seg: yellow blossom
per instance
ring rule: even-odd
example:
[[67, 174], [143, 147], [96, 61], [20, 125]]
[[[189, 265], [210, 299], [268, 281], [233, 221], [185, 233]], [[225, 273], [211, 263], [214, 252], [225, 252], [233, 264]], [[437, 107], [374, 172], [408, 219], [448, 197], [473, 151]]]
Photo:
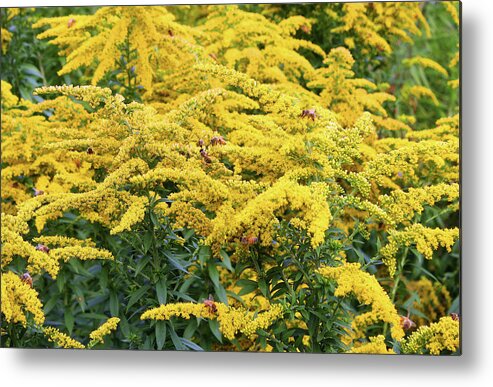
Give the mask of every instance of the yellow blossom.
[[277, 319], [282, 316], [283, 309], [279, 304], [273, 305], [267, 310], [259, 313], [248, 311], [242, 308], [236, 308], [230, 307], [216, 301], [215, 305], [217, 309], [216, 312], [204, 304], [184, 303], [166, 304], [147, 311], [142, 314], [141, 319], [168, 320], [172, 317], [178, 317], [188, 319], [192, 316], [210, 319], [217, 319], [219, 323], [219, 328], [222, 334], [230, 340], [233, 340], [238, 333], [242, 333], [248, 337], [253, 335], [260, 329], [266, 329]]
[[392, 349], [389, 349], [385, 343], [385, 339], [383, 335], [378, 336], [372, 337], [369, 338], [369, 342], [353, 347], [347, 352], [349, 353], [372, 354], [396, 354]]
[[460, 349], [459, 336], [459, 321], [455, 320], [450, 317], [442, 317], [439, 321], [426, 326], [421, 327], [404, 340], [401, 342], [402, 353], [423, 354], [428, 353], [432, 355], [439, 355], [444, 352], [448, 351], [453, 353]]
[[359, 263], [346, 263], [338, 267], [324, 267], [318, 270], [318, 273], [337, 282], [337, 287], [334, 294], [339, 297], [344, 297], [353, 293], [360, 303], [371, 306], [371, 311], [357, 316], [353, 319], [352, 328], [357, 332], [354, 338], [363, 337], [365, 328], [380, 320], [385, 322], [391, 324], [391, 334], [394, 339], [399, 340], [404, 337], [404, 332], [401, 327], [399, 316], [388, 295], [378, 282], [374, 276], [361, 270]]
[[26, 311], [33, 315], [34, 322], [38, 325], [42, 325], [45, 319], [42, 309], [42, 304], [38, 297], [38, 292], [28, 284], [22, 281], [20, 276], [10, 271], [1, 274], [1, 311], [8, 323], [16, 323], [20, 322], [23, 326], [27, 325]]
[[91, 345], [95, 345], [97, 343], [104, 343], [104, 336], [110, 333], [116, 329], [118, 324], [120, 321], [120, 319], [116, 317], [111, 317], [113, 318], [110, 318], [98, 328], [90, 333]]
[[44, 327], [43, 332], [50, 342], [54, 342], [58, 346], [62, 348], [73, 349], [83, 349], [86, 347], [82, 343], [61, 332], [57, 328], [51, 327]]

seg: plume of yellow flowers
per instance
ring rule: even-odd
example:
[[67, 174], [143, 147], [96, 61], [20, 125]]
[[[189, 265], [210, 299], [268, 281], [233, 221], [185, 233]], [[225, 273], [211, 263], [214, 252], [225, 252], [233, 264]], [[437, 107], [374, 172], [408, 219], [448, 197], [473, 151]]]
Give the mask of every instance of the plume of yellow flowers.
[[454, 319], [451, 317], [442, 317], [439, 321], [426, 326], [421, 327], [401, 342], [402, 353], [411, 354], [423, 354], [428, 353], [432, 355], [439, 355], [445, 351], [448, 351], [454, 353], [459, 349], [459, 321]]
[[389, 272], [394, 276], [396, 262], [395, 257], [400, 246], [409, 246], [415, 243], [417, 251], [424, 255], [424, 258], [431, 259], [434, 251], [441, 246], [445, 248], [450, 252], [452, 247], [459, 236], [459, 228], [453, 228], [449, 229], [429, 228], [419, 224], [414, 224], [401, 231], [389, 231], [388, 242], [380, 251], [384, 261], [389, 268]]
[[221, 333], [229, 340], [233, 340], [238, 333], [241, 333], [248, 337], [252, 336], [260, 329], [267, 329], [274, 321], [282, 316], [283, 312], [282, 306], [278, 304], [271, 305], [269, 309], [259, 313], [248, 311], [243, 308], [237, 308], [229, 307], [223, 303], [215, 302], [213, 307], [205, 304], [187, 303], [178, 303], [162, 305], [158, 307], [148, 310], [141, 315], [142, 320], [150, 319], [155, 320], [168, 320], [174, 317], [178, 317], [188, 319], [192, 316], [208, 319], [217, 319]]
[[42, 304], [38, 297], [37, 291], [21, 279], [20, 276], [10, 271], [1, 274], [1, 311], [4, 316], [6, 321], [10, 323], [20, 323], [25, 327], [27, 324], [26, 312], [32, 313], [35, 324], [42, 325], [45, 319], [42, 308]]
[[83, 349], [87, 348], [83, 344], [60, 331], [56, 328], [52, 327], [46, 327], [42, 329], [44, 334], [48, 339], [49, 341], [54, 343], [61, 348], [72, 349]]
[[104, 337], [116, 329], [121, 319], [115, 317], [110, 318], [98, 328], [91, 332], [89, 336], [91, 340], [88, 347], [91, 347], [98, 343], [104, 343]]
[[362, 52], [366, 54], [371, 47], [379, 52], [389, 55], [392, 51], [390, 43], [391, 39], [400, 39], [407, 42], [412, 42], [411, 35], [421, 36], [422, 34], [420, 27], [424, 28], [426, 35], [430, 37], [430, 31], [429, 26], [423, 14], [419, 3], [392, 2], [373, 3], [347, 3], [342, 6], [342, 15], [334, 16], [343, 24], [331, 31], [334, 33], [350, 32], [353, 37], [346, 42], [350, 48], [363, 47]]
[[399, 129], [410, 129], [404, 123], [388, 118], [388, 114], [382, 105], [388, 101], [396, 101], [393, 95], [383, 92], [379, 92], [376, 84], [366, 79], [356, 78], [352, 68], [355, 62], [349, 50], [343, 47], [339, 47], [331, 50], [324, 61], [325, 66], [315, 70], [311, 79], [307, 86], [318, 91], [321, 101], [331, 110], [338, 114], [338, 121], [345, 127], [353, 125], [358, 118], [366, 111], [370, 111], [376, 116], [382, 117], [379, 123], [386, 128], [393, 128], [396, 124]]
[[138, 81], [147, 91], [152, 91], [152, 84], [154, 68], [158, 67], [164, 69], [177, 63], [183, 53], [174, 36], [188, 39], [192, 34], [190, 28], [174, 22], [175, 16], [164, 7], [153, 6], [149, 7], [102, 7], [92, 15], [70, 15], [61, 17], [40, 19], [33, 27], [38, 28], [49, 24], [50, 28], [38, 35], [38, 39], [51, 38], [51, 43], [62, 48], [61, 53], [67, 56], [67, 62], [59, 72], [59, 75], [66, 74], [82, 66], [95, 66], [91, 84], [96, 85], [107, 72], [116, 68], [116, 61], [121, 55], [120, 47], [126, 40], [130, 51], [135, 49], [138, 53], [137, 58], [127, 64], [128, 68], [138, 74]]
[[400, 323], [400, 318], [390, 298], [374, 276], [366, 272], [362, 271], [359, 263], [345, 263], [338, 267], [324, 267], [318, 270], [318, 273], [323, 276], [336, 281], [337, 287], [334, 294], [338, 297], [343, 297], [353, 294], [362, 305], [371, 305], [371, 311], [358, 315], [354, 318], [351, 326], [354, 332], [353, 339], [357, 339], [364, 336], [366, 328], [378, 321], [382, 321], [391, 324], [391, 334], [394, 339], [400, 341], [405, 335]]
[[394, 350], [387, 348], [387, 345], [385, 343], [385, 337], [382, 335], [377, 335], [379, 336], [370, 337], [368, 342], [354, 347], [350, 349], [347, 353], [371, 354], [395, 354]]
[[426, 319], [422, 317], [413, 318], [418, 326], [424, 325], [428, 322], [436, 322], [440, 317], [444, 316], [451, 305], [452, 301], [450, 293], [444, 285], [437, 282], [432, 282], [429, 278], [423, 277], [416, 281], [409, 281], [405, 286], [412, 292], [416, 292], [419, 298], [420, 299], [413, 303], [413, 308], [423, 313], [426, 317]]

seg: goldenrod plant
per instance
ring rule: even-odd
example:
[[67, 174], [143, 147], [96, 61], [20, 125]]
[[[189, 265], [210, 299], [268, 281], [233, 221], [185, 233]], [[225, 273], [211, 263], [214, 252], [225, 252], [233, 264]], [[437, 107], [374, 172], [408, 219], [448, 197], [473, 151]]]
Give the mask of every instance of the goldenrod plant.
[[[422, 3], [393, 2], [343, 4], [159, 6], [34, 9], [2, 9], [3, 55], [14, 64], [19, 42], [36, 47], [31, 56], [24, 52], [21, 59], [38, 71], [41, 81], [28, 83], [19, 73], [2, 74], [2, 191], [1, 334], [2, 346], [91, 349], [132, 349], [395, 354], [412, 353], [438, 355], [460, 353], [459, 332], [459, 193], [458, 28], [459, 3]], [[28, 23], [30, 33], [18, 34], [17, 23]], [[439, 43], [444, 34], [449, 41], [444, 47]]]

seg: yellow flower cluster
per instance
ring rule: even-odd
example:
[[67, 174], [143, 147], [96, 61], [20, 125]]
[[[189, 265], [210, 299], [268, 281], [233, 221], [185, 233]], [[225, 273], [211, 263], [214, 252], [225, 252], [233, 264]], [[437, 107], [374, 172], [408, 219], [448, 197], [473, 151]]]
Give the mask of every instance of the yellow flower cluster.
[[217, 319], [221, 333], [229, 340], [233, 340], [238, 333], [241, 333], [248, 337], [252, 336], [260, 329], [266, 329], [276, 320], [282, 316], [283, 312], [283, 307], [277, 304], [271, 305], [269, 309], [260, 313], [248, 311], [242, 308], [237, 308], [229, 307], [222, 303], [216, 302], [213, 307], [205, 304], [185, 303], [166, 304], [149, 310], [142, 314], [141, 319], [168, 320], [173, 317], [178, 317], [188, 319], [192, 316], [208, 319]]
[[62, 348], [71, 349], [85, 349], [85, 347], [82, 343], [61, 332], [57, 328], [51, 327], [43, 327], [43, 332], [50, 342], [52, 342]]
[[91, 345], [95, 345], [97, 343], [104, 343], [104, 336], [110, 333], [116, 329], [120, 320], [120, 319], [116, 317], [111, 317], [113, 318], [110, 318], [98, 328], [90, 333]]
[[10, 323], [20, 323], [26, 327], [27, 323], [26, 311], [32, 314], [34, 321], [37, 325], [42, 325], [45, 319], [42, 308], [42, 304], [38, 297], [38, 292], [28, 284], [22, 281], [20, 276], [10, 271], [1, 274], [1, 311], [4, 316], [6, 321]]
[[426, 98], [430, 100], [435, 106], [439, 106], [440, 103], [435, 94], [430, 88], [420, 85], [413, 85], [402, 90], [402, 95], [408, 100], [413, 97], [417, 99]]
[[39, 39], [51, 38], [51, 43], [60, 46], [63, 54], [67, 56], [67, 64], [59, 71], [59, 75], [66, 74], [82, 66], [95, 66], [94, 73], [92, 77], [92, 84], [96, 85], [108, 71], [115, 69], [116, 60], [120, 57], [120, 45], [126, 41], [130, 50], [138, 50], [139, 57], [126, 65], [138, 74], [138, 81], [148, 91], [152, 92], [153, 66], [163, 69], [176, 67], [183, 52], [180, 48], [180, 39], [191, 38], [192, 32], [189, 28], [175, 22], [175, 16], [164, 7], [150, 7], [102, 7], [92, 15], [70, 15], [61, 17], [42, 19], [35, 24], [35, 28], [49, 25], [51, 28], [38, 35]]
[[82, 260], [93, 260], [98, 259], [113, 260], [114, 256], [109, 251], [95, 248], [91, 247], [73, 246], [65, 247], [51, 249], [49, 254], [57, 260], [61, 260], [65, 262], [72, 258], [76, 258]]
[[342, 23], [341, 26], [334, 29], [330, 32], [335, 33], [350, 32], [353, 37], [352, 40], [348, 41], [350, 48], [358, 47], [364, 53], [368, 53], [368, 49], [373, 48], [382, 53], [390, 54], [392, 50], [390, 43], [390, 39], [400, 39], [408, 42], [412, 42], [410, 35], [422, 36], [422, 33], [417, 23], [419, 22], [424, 29], [427, 35], [430, 36], [429, 26], [423, 14], [419, 3], [395, 2], [373, 2], [369, 3], [347, 3], [342, 6], [342, 14], [334, 17]]
[[24, 240], [23, 235], [30, 231], [26, 222], [35, 216], [33, 209], [42, 204], [36, 197], [23, 203], [19, 208], [17, 216], [2, 214], [2, 231], [1, 235], [2, 247], [2, 268], [6, 267], [12, 260], [16, 256], [23, 258], [27, 263], [27, 270], [31, 273], [36, 274], [45, 271], [49, 273], [52, 278], [56, 278], [60, 268], [60, 261], [67, 261], [71, 258], [77, 258], [83, 260], [101, 259], [114, 260], [113, 255], [107, 250], [95, 248], [93, 242], [89, 241], [82, 241], [72, 238], [68, 238], [61, 236], [43, 236], [33, 239], [33, 243], [38, 243], [36, 245]]
[[[311, 22], [301, 17], [289, 18], [278, 24], [234, 7], [208, 7], [206, 22], [196, 31], [187, 27], [178, 27], [166, 9], [158, 12], [157, 7], [138, 8], [139, 13], [129, 25], [132, 8], [108, 7], [92, 16], [68, 17], [42, 20], [39, 24], [53, 26], [42, 35], [55, 38], [52, 42], [66, 49], [76, 63], [78, 44], [88, 30], [98, 32], [88, 42], [98, 48], [104, 36], [115, 30], [119, 33], [144, 20], [150, 26], [149, 39], [141, 47], [159, 46], [186, 53], [181, 59], [180, 71], [159, 62], [160, 51], [144, 66], [151, 66], [157, 90], [168, 84], [155, 69], [168, 69], [167, 78], [172, 83], [191, 67], [201, 80], [198, 86], [185, 77], [189, 87], [176, 94], [178, 99], [158, 92], [147, 96], [150, 103], [166, 113], [163, 117], [153, 109], [135, 103], [125, 106], [120, 96], [110, 96], [108, 89], [65, 87], [39, 89], [42, 94], [55, 92], [74, 96], [100, 108], [90, 115], [87, 125], [70, 133], [66, 130], [45, 148], [68, 151], [96, 168], [103, 166], [116, 175], [98, 186], [94, 181], [79, 193], [61, 196], [37, 212], [36, 223], [40, 230], [48, 220], [55, 219], [70, 208], [77, 208], [88, 220], [100, 222], [116, 233], [128, 230], [142, 219], [145, 209], [145, 199], [121, 190], [128, 182], [153, 191], [158, 184], [169, 181], [179, 186], [179, 191], [169, 195], [172, 206], [159, 205], [164, 215], [174, 217], [176, 226], [197, 227], [217, 251], [219, 245], [239, 242], [244, 236], [255, 235], [265, 247], [274, 239], [273, 231], [281, 213], [293, 213], [288, 219], [292, 225], [310, 232], [313, 246], [319, 246], [332, 219], [329, 208], [333, 193], [347, 191], [346, 182], [370, 200], [359, 201], [359, 214], [363, 219], [369, 212], [390, 226], [392, 215], [405, 213], [408, 218], [435, 194], [410, 192], [407, 211], [400, 211], [398, 202], [391, 204], [391, 210], [379, 203], [375, 182], [383, 189], [390, 188], [394, 197], [406, 196], [401, 185], [416, 186], [418, 179], [429, 178], [439, 180], [444, 176], [458, 176], [457, 142], [418, 141], [424, 134], [412, 131], [406, 122], [389, 117], [383, 103], [395, 98], [367, 80], [355, 78], [352, 69], [354, 61], [349, 51], [342, 47], [332, 49], [325, 58], [326, 66], [315, 71], [296, 59], [298, 48], [308, 48], [324, 57], [325, 53], [292, 35], [300, 28], [309, 28]], [[419, 34], [416, 24], [417, 19], [424, 25], [421, 12], [414, 4], [345, 4], [346, 31], [361, 27], [364, 32], [372, 25], [374, 40], [380, 33], [403, 38], [406, 33]], [[408, 131], [409, 140], [392, 142], [376, 138], [377, 128]], [[197, 144], [203, 141], [206, 145], [216, 135], [224, 136], [227, 145], [212, 146], [203, 154]], [[301, 70], [313, 92], [295, 87], [294, 78]], [[286, 64], [277, 78], [268, 67], [280, 60]], [[138, 157], [143, 154], [160, 161], [151, 169]], [[444, 169], [428, 168], [417, 170], [418, 159]], [[262, 30], [251, 29], [251, 18], [261, 22]], [[268, 114], [245, 114], [243, 109], [259, 109]], [[156, 42], [154, 31], [168, 37], [162, 42]], [[224, 90], [229, 86], [241, 89], [242, 94]], [[263, 45], [254, 54], [250, 49], [259, 42]], [[103, 60], [97, 65], [109, 69], [110, 63]], [[236, 34], [231, 34], [228, 26], [235, 24]], [[101, 30], [95, 27], [103, 20], [107, 22]], [[108, 52], [114, 49], [114, 40], [108, 43]], [[432, 63], [421, 58], [414, 58], [414, 62]], [[130, 40], [137, 39], [133, 32], [127, 34]], [[399, 21], [389, 26], [391, 16]], [[214, 214], [212, 219], [204, 214], [204, 210]], [[69, 27], [67, 21], [73, 18], [76, 23]], [[233, 164], [231, 168], [225, 166], [223, 159]], [[336, 177], [343, 180], [340, 185], [333, 182]], [[336, 115], [320, 106], [329, 107]], [[217, 134], [216, 127], [225, 128]]]
[[389, 195], [382, 195], [379, 197], [380, 207], [387, 213], [390, 225], [402, 223], [408, 223], [416, 214], [420, 214], [424, 209], [424, 205], [432, 206], [444, 198], [453, 205], [459, 200], [459, 184], [455, 183], [451, 184], [438, 184], [421, 188], [409, 188], [407, 192], [400, 190], [395, 190]]
[[438, 63], [432, 59], [419, 56], [403, 60], [403, 64], [410, 66], [416, 65], [421, 66], [425, 68], [429, 68], [445, 76], [446, 77], [448, 77], [448, 73], [446, 69]]
[[449, 317], [442, 317], [439, 321], [426, 326], [421, 327], [404, 340], [401, 342], [402, 353], [419, 354], [423, 354], [428, 353], [432, 355], [439, 355], [445, 351], [448, 351], [454, 353], [459, 349], [459, 321]]
[[361, 344], [350, 349], [347, 353], [371, 354], [396, 354], [392, 349], [389, 349], [385, 343], [385, 337], [382, 335], [377, 335], [379, 336], [370, 337], [369, 342]]
[[388, 267], [391, 275], [393, 276], [395, 272], [396, 260], [396, 255], [400, 246], [405, 246], [416, 245], [417, 251], [424, 255], [425, 259], [432, 259], [433, 251], [441, 247], [445, 247], [449, 253], [459, 236], [459, 228], [453, 228], [449, 229], [429, 228], [419, 224], [414, 224], [401, 231], [389, 231], [388, 243], [379, 251]]
[[375, 277], [366, 272], [362, 271], [359, 263], [346, 263], [338, 267], [324, 267], [318, 270], [318, 273], [325, 277], [336, 281], [337, 287], [334, 294], [338, 297], [344, 297], [353, 294], [362, 305], [371, 305], [371, 311], [358, 315], [354, 318], [352, 323], [353, 335], [353, 340], [364, 337], [366, 328], [378, 321], [382, 321], [391, 324], [391, 334], [394, 339], [399, 340], [404, 337], [404, 332], [400, 324], [400, 319], [395, 307], [387, 294]]
[[416, 281], [410, 281], [405, 285], [410, 292], [416, 292], [419, 298], [420, 299], [413, 303], [413, 308], [419, 311], [425, 315], [426, 319], [419, 316], [413, 319], [418, 326], [425, 325], [429, 322], [436, 322], [440, 317], [445, 316], [452, 302], [450, 294], [446, 287], [438, 282], [433, 282], [425, 277], [423, 277]]
[[[343, 47], [339, 47], [331, 50], [324, 61], [325, 66], [315, 70], [314, 74], [307, 86], [312, 89], [319, 90], [319, 95], [324, 104], [331, 110], [338, 114], [338, 121], [345, 127], [353, 125], [356, 121], [365, 111], [369, 111], [378, 116], [383, 116], [379, 122], [382, 127], [388, 127], [392, 125], [388, 123], [387, 112], [382, 105], [388, 101], [396, 101], [393, 95], [383, 92], [377, 91], [377, 85], [367, 79], [355, 78], [352, 69], [355, 62], [349, 50]], [[407, 125], [401, 123], [402, 128], [410, 129]]]
[[[306, 49], [314, 52], [323, 58], [326, 54], [318, 46], [308, 41], [293, 37], [301, 27], [309, 28], [312, 22], [301, 16], [297, 16], [285, 19], [278, 24], [270, 21], [260, 14], [243, 11], [236, 6], [221, 6], [209, 6], [207, 19], [204, 24], [199, 30], [204, 34], [198, 40], [207, 47], [206, 52], [221, 63], [242, 72], [264, 83], [286, 84], [294, 81], [297, 85], [297, 78], [308, 74], [314, 69], [305, 57], [296, 51], [300, 49]], [[284, 67], [280, 68], [279, 63], [283, 63]]]
[[[2, 24], [1, 32], [0, 33], [1, 37], [1, 41], [2, 53], [5, 54], [7, 50], [9, 44], [12, 38], [12, 33], [5, 28], [4, 29]], [[17, 15], [22, 12], [22, 8], [7, 8], [5, 9], [6, 15], [6, 20], [8, 21], [15, 17]], [[3, 80], [2, 82], [2, 95], [3, 93]]]
[[145, 215], [145, 212], [148, 207], [148, 199], [144, 197], [138, 197], [130, 206], [123, 216], [121, 217], [120, 222], [117, 226], [111, 229], [110, 234], [116, 234], [126, 230], [130, 230], [132, 226], [142, 221]]

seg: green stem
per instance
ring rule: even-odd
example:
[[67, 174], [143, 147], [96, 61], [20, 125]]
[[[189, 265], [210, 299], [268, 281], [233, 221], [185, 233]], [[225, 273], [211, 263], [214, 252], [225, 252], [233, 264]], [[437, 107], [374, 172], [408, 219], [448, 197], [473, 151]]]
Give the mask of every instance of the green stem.
[[[392, 304], [394, 304], [397, 292], [401, 279], [401, 275], [405, 265], [409, 249], [410, 248], [406, 247], [399, 263], [397, 267], [397, 270], [395, 274], [395, 279], [391, 292], [391, 297]], [[388, 329], [388, 323], [384, 323], [383, 335], [386, 336]]]
[[335, 320], [336, 314], [342, 302], [342, 299], [340, 298], [337, 303], [335, 307], [332, 315], [329, 321], [330, 326], [328, 328], [329, 332], [331, 330], [333, 325], [335, 322]]

